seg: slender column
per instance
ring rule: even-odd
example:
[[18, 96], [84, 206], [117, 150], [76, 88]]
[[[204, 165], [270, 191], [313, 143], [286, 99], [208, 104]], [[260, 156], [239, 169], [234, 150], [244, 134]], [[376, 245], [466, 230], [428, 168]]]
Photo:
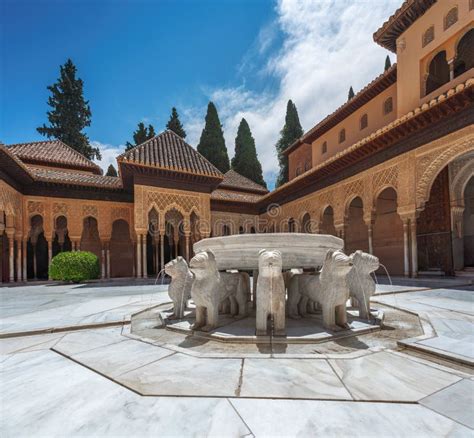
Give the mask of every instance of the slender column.
[[155, 265], [156, 274], [158, 274], [160, 270], [159, 250], [160, 240], [160, 235], [158, 235], [157, 238], [153, 239], [155, 240], [154, 252], [155, 256]]
[[17, 282], [20, 282], [22, 279], [22, 268], [21, 264], [22, 258], [22, 239], [20, 238], [21, 239], [17, 239], [17, 258], [16, 262], [17, 274]]
[[410, 221], [411, 233], [411, 245], [412, 267], [412, 277], [417, 277], [418, 275], [418, 265], [417, 244], [416, 219], [417, 218], [415, 218]]
[[36, 248], [36, 243], [34, 243], [33, 245], [32, 243], [33, 261], [33, 276], [36, 281], [37, 278], [37, 265]]
[[50, 239], [47, 240], [48, 252], [48, 280], [51, 280], [51, 278], [49, 274], [49, 268], [51, 263], [52, 257], [52, 240]]
[[373, 227], [371, 223], [368, 226], [368, 241], [369, 253], [372, 254], [373, 254]]
[[186, 261], [189, 262], [189, 242], [190, 238], [189, 234], [186, 234], [185, 237], [185, 244], [186, 248], [185, 249], [185, 253]]
[[164, 264], [165, 266], [164, 259], [164, 233], [160, 233], [160, 253], [161, 265], [161, 269], [164, 269]]
[[404, 219], [403, 223], [404, 245], [404, 276], [407, 277], [409, 276], [409, 228], [408, 221]]
[[14, 282], [14, 241], [13, 237], [9, 237], [8, 239], [9, 249], [9, 280], [10, 282]]
[[106, 264], [107, 278], [111, 278], [111, 273], [110, 254], [110, 244], [108, 241], [106, 244]]
[[143, 258], [142, 263], [143, 269], [142, 267], [143, 274], [143, 278], [147, 278], [147, 249], [146, 238], [146, 234], [142, 236], [143, 238], [142, 248]]
[[447, 60], [449, 71], [450, 80], [451, 82], [454, 78], [454, 58]]
[[179, 254], [178, 253], [178, 248], [179, 240], [179, 236], [178, 238], [174, 238], [174, 254], [175, 258], [177, 258]]
[[142, 257], [141, 238], [141, 234], [138, 234], [137, 237], [137, 245], [136, 254], [137, 266], [137, 270], [136, 274], [137, 278], [141, 277], [141, 261]]
[[23, 267], [23, 281], [27, 282], [27, 240], [24, 240], [22, 243], [22, 248], [23, 264], [22, 269]]
[[105, 242], [101, 242], [101, 279], [104, 279], [106, 275], [106, 270], [105, 251]]

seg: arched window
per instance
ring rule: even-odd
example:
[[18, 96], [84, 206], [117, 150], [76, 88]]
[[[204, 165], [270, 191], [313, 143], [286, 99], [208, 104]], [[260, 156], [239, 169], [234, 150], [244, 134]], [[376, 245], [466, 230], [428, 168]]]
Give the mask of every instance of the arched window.
[[367, 128], [368, 124], [368, 115], [364, 113], [360, 119], [360, 130]]
[[311, 163], [310, 161], [306, 161], [305, 164], [305, 171], [308, 171], [311, 167]]
[[428, 72], [428, 76], [426, 82], [426, 94], [430, 93], [449, 81], [450, 80], [449, 67], [446, 58], [446, 51], [441, 51], [433, 58], [429, 65]]
[[390, 97], [384, 101], [383, 108], [383, 112], [385, 116], [393, 111], [393, 101], [392, 97]]
[[444, 30], [446, 30], [451, 26], [458, 21], [458, 10], [457, 6], [451, 9], [444, 18]]
[[290, 218], [288, 221], [288, 231], [291, 233], [295, 232], [295, 222], [293, 218]]
[[322, 154], [325, 154], [327, 151], [327, 142], [325, 142], [327, 141], [323, 142], [322, 147]]
[[344, 128], [340, 130], [339, 135], [339, 143], [343, 143], [345, 141], [346, 137], [345, 129]]
[[470, 69], [474, 67], [474, 29], [471, 29], [462, 37], [457, 46], [457, 52], [456, 57], [454, 63], [454, 77], [458, 76]]
[[422, 47], [424, 47], [432, 41], [434, 40], [434, 26], [430, 26], [424, 33], [422, 39]]

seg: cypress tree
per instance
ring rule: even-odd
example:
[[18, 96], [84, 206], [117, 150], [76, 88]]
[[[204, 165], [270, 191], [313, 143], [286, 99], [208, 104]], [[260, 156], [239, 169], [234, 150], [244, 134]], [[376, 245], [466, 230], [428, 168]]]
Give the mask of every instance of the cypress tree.
[[351, 85], [348, 93], [348, 100], [351, 100], [353, 98], [355, 94], [352, 87]]
[[303, 130], [300, 123], [296, 106], [290, 99], [287, 104], [287, 107], [284, 127], [280, 132], [280, 138], [276, 145], [280, 170], [276, 183], [277, 188], [288, 181], [288, 160], [287, 156], [283, 154], [283, 151], [289, 147], [292, 143], [303, 135]]
[[385, 61], [384, 71], [387, 71], [391, 66], [391, 61], [389, 55], [387, 55]]
[[263, 178], [261, 162], [259, 162], [254, 139], [247, 121], [243, 118], [240, 123], [235, 141], [235, 154], [231, 162], [232, 169], [256, 183], [266, 187], [266, 184]]
[[139, 145], [152, 138], [156, 135], [154, 128], [151, 124], [146, 127], [142, 121], [138, 125], [137, 130], [133, 134], [134, 144], [127, 141], [125, 150], [127, 151]]
[[181, 122], [180, 122], [178, 113], [175, 107], [174, 108], [173, 106], [171, 115], [169, 120], [166, 126], [166, 128], [174, 132], [182, 138], [186, 138], [186, 133]]
[[83, 90], [83, 81], [76, 77], [77, 68], [69, 58], [64, 65], [60, 66], [60, 76], [55, 84], [46, 87], [51, 93], [47, 103], [52, 109], [46, 113], [50, 126], [44, 124], [36, 129], [40, 134], [49, 138], [54, 138], [60, 140], [74, 149], [89, 159], [101, 159], [99, 148], [95, 148], [90, 145], [89, 140], [83, 129], [91, 125], [91, 111], [89, 106], [89, 102], [84, 99]]
[[197, 147], [198, 152], [200, 153], [222, 172], [225, 173], [230, 169], [229, 159], [222, 128], [215, 105], [211, 102], [209, 102], [205, 119], [205, 126], [202, 132], [199, 143]]
[[108, 167], [106, 174], [106, 176], [118, 177], [116, 176], [118, 176], [117, 172], [115, 168], [111, 163]]

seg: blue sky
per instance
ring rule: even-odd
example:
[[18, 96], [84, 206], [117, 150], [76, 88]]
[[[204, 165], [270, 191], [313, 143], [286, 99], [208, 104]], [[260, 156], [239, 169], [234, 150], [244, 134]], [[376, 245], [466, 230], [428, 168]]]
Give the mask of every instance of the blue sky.
[[399, 0], [364, 1], [326, 0], [279, 0], [156, 0], [70, 1], [46, 0], [2, 0], [1, 5], [1, 89], [0, 140], [7, 144], [41, 139], [35, 128], [46, 121], [48, 91], [46, 87], [58, 78], [59, 66], [69, 57], [74, 61], [85, 84], [85, 94], [92, 108], [92, 125], [87, 131], [89, 138], [103, 150], [103, 167], [107, 166], [122, 149], [139, 121], [151, 122], [159, 132], [164, 128], [172, 106], [177, 106], [188, 133], [188, 140], [194, 147], [199, 138], [207, 103], [211, 98], [216, 103], [224, 126], [227, 146], [232, 157], [237, 126], [243, 115], [247, 118], [254, 134], [267, 181], [272, 184], [277, 169], [274, 146], [283, 123], [286, 100], [291, 97], [296, 103], [305, 130], [345, 101], [350, 84], [357, 91], [383, 70], [383, 62], [387, 52], [372, 42], [372, 34], [399, 5]]

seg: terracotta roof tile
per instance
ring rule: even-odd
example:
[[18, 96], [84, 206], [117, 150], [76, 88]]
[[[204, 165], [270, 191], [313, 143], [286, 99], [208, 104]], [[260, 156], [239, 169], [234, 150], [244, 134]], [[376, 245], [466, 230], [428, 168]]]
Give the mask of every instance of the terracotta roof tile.
[[10, 152], [26, 163], [42, 164], [51, 166], [51, 165], [59, 167], [63, 166], [91, 171], [96, 174], [103, 174], [100, 167], [66, 144], [59, 140], [53, 140], [51, 141], [45, 141], [25, 143], [9, 145], [8, 148]]
[[264, 194], [268, 193], [268, 189], [262, 186], [247, 178], [232, 169], [224, 174], [224, 178], [218, 187], [222, 188], [227, 187], [235, 189], [240, 189], [244, 191], [249, 191], [256, 192]]
[[48, 182], [86, 186], [118, 189], [122, 188], [121, 178], [99, 175], [90, 173], [59, 170], [51, 168], [43, 168], [31, 166], [27, 166], [30, 173], [36, 181]]
[[260, 194], [241, 192], [226, 190], [218, 189], [211, 192], [211, 200], [216, 200], [237, 202], [254, 203], [258, 201], [262, 198], [264, 194], [258, 195]]
[[181, 172], [191, 173], [215, 177], [222, 178], [222, 174], [218, 169], [174, 132], [167, 130], [147, 141], [120, 155], [117, 159], [118, 162], [142, 165]]

